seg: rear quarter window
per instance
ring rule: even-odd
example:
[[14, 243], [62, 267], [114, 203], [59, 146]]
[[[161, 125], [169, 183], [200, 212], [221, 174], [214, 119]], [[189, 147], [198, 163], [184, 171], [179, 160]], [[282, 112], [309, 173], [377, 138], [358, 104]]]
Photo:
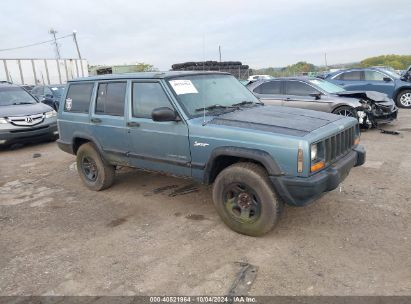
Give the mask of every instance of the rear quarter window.
[[77, 84], [70, 84], [67, 93], [67, 97], [66, 95], [64, 110], [67, 112], [84, 113], [88, 113], [89, 111], [90, 104], [94, 83], [81, 83]]

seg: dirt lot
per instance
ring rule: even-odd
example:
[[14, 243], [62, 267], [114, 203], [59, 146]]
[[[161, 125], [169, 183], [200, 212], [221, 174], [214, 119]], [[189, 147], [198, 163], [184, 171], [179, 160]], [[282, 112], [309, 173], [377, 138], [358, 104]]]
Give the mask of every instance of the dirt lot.
[[411, 152], [411, 111], [403, 110], [397, 123], [386, 129], [401, 130], [400, 136], [387, 135], [375, 130], [364, 133], [361, 139], [367, 150], [367, 163], [362, 167], [353, 169], [341, 188], [326, 195], [314, 204], [301, 208], [287, 207], [276, 230], [260, 239], [239, 235], [225, 227], [215, 212], [209, 187], [195, 185], [199, 192], [170, 196], [176, 189], [192, 184], [190, 181], [126, 168], [119, 170], [114, 187], [98, 193], [89, 191], [82, 185], [73, 165], [75, 157], [59, 150], [54, 142], [0, 151], [0, 295], [159, 295], [223, 295], [227, 293], [242, 267], [241, 262], [257, 266], [255, 281], [251, 278], [246, 285], [251, 295], [411, 295]]

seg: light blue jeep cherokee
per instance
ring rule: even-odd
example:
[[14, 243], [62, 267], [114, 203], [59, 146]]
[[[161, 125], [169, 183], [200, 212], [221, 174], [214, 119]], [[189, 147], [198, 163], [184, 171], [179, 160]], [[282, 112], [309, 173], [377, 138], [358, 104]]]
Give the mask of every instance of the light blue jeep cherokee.
[[183, 176], [188, 176], [205, 184], [213, 184], [213, 200], [218, 213], [228, 226], [239, 233], [255, 236], [261, 235], [271, 230], [279, 218], [283, 203], [300, 206], [310, 203], [326, 192], [335, 189], [347, 175], [352, 167], [362, 165], [365, 160], [365, 151], [359, 144], [359, 128], [356, 119], [327, 113], [308, 110], [262, 105], [257, 98], [230, 74], [214, 72], [166, 72], [111, 75], [76, 79], [69, 82], [59, 110], [58, 124], [60, 135], [58, 143], [62, 150], [76, 155], [79, 175], [87, 188], [98, 191], [112, 186], [116, 165], [129, 166]]

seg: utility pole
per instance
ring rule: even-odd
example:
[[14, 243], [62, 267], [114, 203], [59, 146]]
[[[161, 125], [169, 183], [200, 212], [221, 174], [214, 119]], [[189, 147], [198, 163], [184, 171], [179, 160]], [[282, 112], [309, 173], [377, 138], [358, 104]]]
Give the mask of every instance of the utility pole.
[[81, 56], [78, 44], [77, 37], [76, 38], [77, 31], [75, 30], [73, 30], [73, 39], [75, 43], [79, 59], [82, 59]]
[[326, 70], [328, 70], [327, 59], [327, 55], [325, 51], [324, 55], [325, 61], [325, 66]]
[[54, 42], [53, 43], [55, 47], [55, 50], [57, 59], [58, 59], [62, 58], [60, 56], [60, 52], [56, 37], [57, 31], [52, 28], [50, 28], [49, 32], [53, 37]]
[[221, 64], [221, 47], [219, 44], [219, 61]]

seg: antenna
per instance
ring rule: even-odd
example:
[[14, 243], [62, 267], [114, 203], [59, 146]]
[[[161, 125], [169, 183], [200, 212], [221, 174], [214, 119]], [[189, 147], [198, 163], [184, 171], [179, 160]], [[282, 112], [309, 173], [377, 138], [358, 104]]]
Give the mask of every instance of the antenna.
[[[204, 96], [202, 93], [203, 103], [203, 124], [201, 125], [205, 126], [206, 124], [205, 117], [206, 113], [205, 106], [205, 101]], [[205, 34], [203, 34], [203, 70], [204, 72], [205, 58]]]

